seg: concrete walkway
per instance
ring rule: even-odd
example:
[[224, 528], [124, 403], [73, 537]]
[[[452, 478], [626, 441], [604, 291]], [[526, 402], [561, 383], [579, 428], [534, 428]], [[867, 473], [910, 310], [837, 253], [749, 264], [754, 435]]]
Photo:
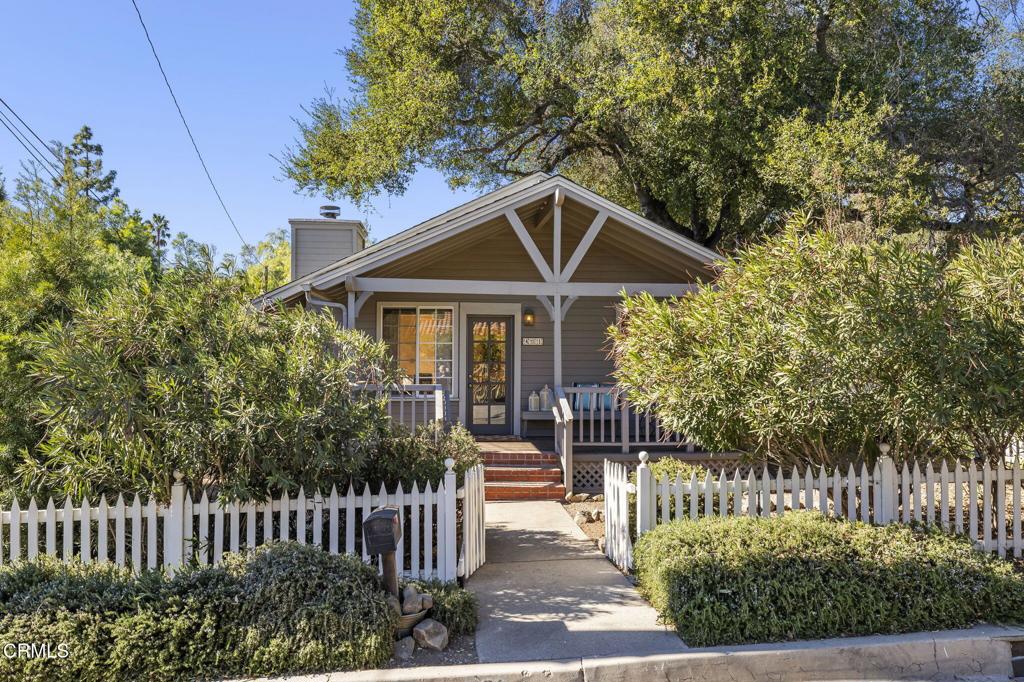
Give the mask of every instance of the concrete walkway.
[[640, 597], [627, 579], [601, 555], [556, 501], [533, 501], [525, 502], [487, 502], [487, 562], [466, 584], [480, 600], [480, 621], [475, 638], [480, 663], [492, 663], [609, 656], [638, 656], [681, 652], [687, 648], [677, 635], [656, 622], [656, 612]]

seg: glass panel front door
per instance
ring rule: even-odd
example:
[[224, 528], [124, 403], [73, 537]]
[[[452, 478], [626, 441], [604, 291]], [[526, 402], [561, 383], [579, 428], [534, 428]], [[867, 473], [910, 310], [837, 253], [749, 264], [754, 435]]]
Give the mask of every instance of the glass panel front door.
[[513, 411], [512, 406], [512, 317], [493, 317], [469, 316], [467, 321], [470, 335], [468, 347], [468, 399], [467, 418], [470, 431], [479, 434], [512, 434]]

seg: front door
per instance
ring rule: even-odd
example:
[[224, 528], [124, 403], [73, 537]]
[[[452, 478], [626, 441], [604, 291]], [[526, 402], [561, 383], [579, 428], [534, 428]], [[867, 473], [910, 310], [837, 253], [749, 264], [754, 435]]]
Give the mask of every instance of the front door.
[[511, 434], [513, 414], [512, 398], [513, 394], [513, 316], [468, 316], [467, 321], [470, 332], [467, 367], [468, 371], [467, 382], [469, 403], [467, 411], [468, 429], [475, 434]]

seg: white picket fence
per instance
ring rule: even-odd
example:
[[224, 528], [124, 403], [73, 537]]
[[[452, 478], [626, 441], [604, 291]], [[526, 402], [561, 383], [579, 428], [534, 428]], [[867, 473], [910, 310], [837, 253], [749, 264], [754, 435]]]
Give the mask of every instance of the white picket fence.
[[[405, 490], [400, 484], [390, 492], [382, 485], [376, 494], [366, 485], [358, 495], [351, 485], [344, 495], [334, 488], [326, 495], [300, 490], [293, 498], [284, 492], [279, 499], [245, 503], [211, 499], [204, 490], [197, 502], [179, 481], [172, 486], [170, 504], [160, 505], [151, 499], [144, 503], [136, 494], [129, 504], [120, 494], [112, 505], [103, 495], [95, 506], [86, 498], [76, 506], [69, 496], [59, 509], [51, 498], [41, 509], [33, 498], [23, 510], [17, 500], [0, 513], [0, 562], [34, 558], [42, 552], [66, 561], [78, 556], [84, 563], [111, 561], [121, 566], [128, 565], [137, 571], [162, 566], [171, 570], [192, 559], [202, 565], [219, 564], [225, 551], [234, 552], [276, 540], [316, 545], [332, 553], [357, 554], [370, 561], [362, 542], [361, 522], [374, 508], [387, 505], [400, 506], [403, 529], [402, 550], [395, 553], [399, 574], [412, 578], [452, 580], [460, 576], [469, 577], [483, 562], [484, 529], [483, 504], [483, 464], [466, 471], [464, 487], [456, 489], [454, 461], [448, 458], [443, 480]], [[457, 517], [462, 512], [462, 542], [458, 540]]]
[[[773, 476], [765, 467], [759, 475], [752, 469], [723, 470], [716, 478], [709, 471], [702, 480], [697, 477], [655, 480], [647, 464], [647, 453], [640, 453], [636, 484], [629, 483], [629, 469], [623, 464], [605, 460], [605, 555], [623, 570], [632, 569], [632, 539], [670, 520], [708, 516], [777, 516], [792, 510], [816, 510], [825, 515], [878, 524], [915, 521], [940, 525], [945, 529], [968, 535], [977, 549], [1022, 557], [1024, 542], [1022, 534], [1022, 484], [1024, 465], [1012, 461], [998, 466], [956, 463], [951, 469], [943, 462], [937, 471], [930, 463], [897, 469], [889, 456], [881, 456], [869, 472], [867, 465], [829, 472], [822, 466], [817, 471], [792, 469], [787, 475], [780, 467]], [[629, 495], [635, 495], [632, 523]]]

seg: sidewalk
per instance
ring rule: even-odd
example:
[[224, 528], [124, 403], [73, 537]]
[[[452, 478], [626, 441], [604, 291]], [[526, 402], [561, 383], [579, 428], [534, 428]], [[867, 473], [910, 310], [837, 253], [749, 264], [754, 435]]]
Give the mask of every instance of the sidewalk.
[[480, 600], [480, 623], [475, 637], [479, 663], [490, 663], [678, 653], [688, 649], [676, 634], [656, 623], [656, 612], [640, 597], [627, 579], [597, 550], [556, 501], [488, 502], [487, 506], [487, 562], [466, 584]]

